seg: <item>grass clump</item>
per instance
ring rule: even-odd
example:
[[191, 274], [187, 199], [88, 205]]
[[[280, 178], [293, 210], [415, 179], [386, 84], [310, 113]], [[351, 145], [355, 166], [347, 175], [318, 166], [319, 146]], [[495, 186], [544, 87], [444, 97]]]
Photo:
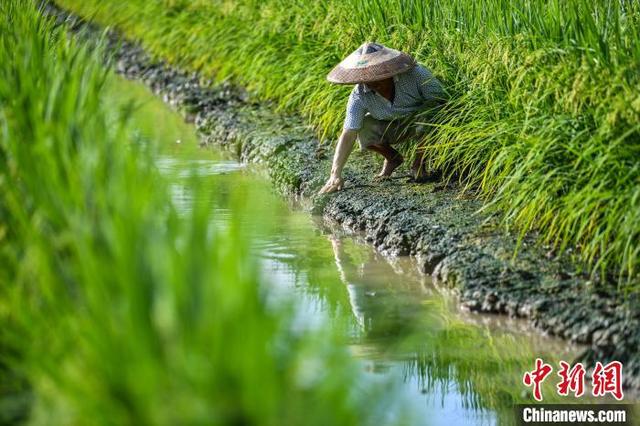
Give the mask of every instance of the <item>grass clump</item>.
[[387, 1], [359, 0], [314, 2], [302, 0], [135, 1], [59, 0], [60, 4], [104, 24], [115, 25], [127, 35], [141, 40], [150, 51], [171, 61], [221, 79], [231, 78], [266, 98], [275, 99], [281, 108], [299, 111], [327, 135], [334, 135], [342, 123], [347, 89], [328, 85], [323, 78], [333, 65], [365, 40], [376, 40], [413, 54], [445, 82], [452, 100], [435, 121], [436, 131], [426, 143], [433, 164], [461, 177], [462, 181], [502, 214], [505, 223], [521, 231], [540, 230], [543, 240], [561, 250], [575, 246], [595, 277], [613, 273], [618, 282], [637, 289], [640, 255], [640, 169], [637, 160], [640, 149], [640, 100], [638, 96], [640, 52], [640, 7], [637, 2], [613, 0], [593, 1], [492, 0], [480, 3], [468, 0], [442, 1], [398, 0]]
[[0, 3], [0, 260], [3, 266], [0, 272], [0, 364], [27, 381], [32, 396], [30, 414], [32, 423], [63, 424], [371, 424], [385, 405], [376, 403], [379, 392], [360, 390], [358, 367], [327, 331], [294, 331], [292, 314], [285, 304], [278, 307], [266, 304], [267, 290], [258, 283], [257, 264], [248, 253], [248, 244], [241, 228], [242, 199], [231, 201], [234, 218], [227, 229], [212, 227], [210, 194], [204, 194], [188, 215], [179, 215], [153, 162], [153, 145], [139, 143], [130, 133], [126, 118], [131, 111], [114, 109], [102, 95], [107, 72], [100, 63], [100, 49], [80, 45], [42, 17], [31, 0], [7, 0]]

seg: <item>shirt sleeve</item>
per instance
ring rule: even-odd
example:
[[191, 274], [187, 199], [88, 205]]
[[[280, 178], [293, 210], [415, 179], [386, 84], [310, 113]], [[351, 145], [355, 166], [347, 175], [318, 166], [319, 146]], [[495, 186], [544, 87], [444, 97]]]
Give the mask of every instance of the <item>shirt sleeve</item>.
[[446, 101], [446, 94], [439, 80], [433, 76], [433, 74], [427, 69], [421, 66], [415, 66], [418, 85], [418, 89], [422, 97], [426, 103], [438, 103]]
[[364, 118], [366, 110], [360, 97], [357, 93], [355, 87], [349, 97], [346, 109], [346, 115], [343, 128], [351, 130], [358, 130], [362, 128]]

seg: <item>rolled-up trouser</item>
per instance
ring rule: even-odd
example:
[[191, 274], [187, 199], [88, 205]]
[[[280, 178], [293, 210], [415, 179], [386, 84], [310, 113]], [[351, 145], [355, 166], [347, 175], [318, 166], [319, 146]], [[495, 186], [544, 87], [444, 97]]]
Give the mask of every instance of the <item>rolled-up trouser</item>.
[[413, 136], [417, 136], [417, 130], [410, 118], [402, 119], [398, 119], [391, 121], [378, 120], [369, 115], [365, 115], [362, 128], [358, 132], [358, 140], [362, 151], [373, 145], [389, 145], [401, 143]]

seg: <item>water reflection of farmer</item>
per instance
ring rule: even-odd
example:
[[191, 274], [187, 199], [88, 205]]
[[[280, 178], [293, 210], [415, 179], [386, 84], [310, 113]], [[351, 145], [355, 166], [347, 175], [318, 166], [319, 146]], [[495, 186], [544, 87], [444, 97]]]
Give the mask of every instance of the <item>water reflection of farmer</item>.
[[[342, 171], [357, 138], [362, 149], [371, 150], [385, 158], [379, 177], [388, 177], [403, 161], [402, 155], [391, 146], [404, 141], [416, 132], [411, 117], [414, 113], [440, 105], [445, 100], [445, 94], [440, 83], [429, 70], [420, 65], [408, 54], [389, 48], [377, 43], [365, 43], [336, 66], [327, 77], [330, 82], [338, 84], [355, 84], [348, 101], [344, 126], [336, 148], [330, 178], [319, 192], [327, 193], [339, 190], [343, 187]], [[428, 172], [424, 169], [421, 156], [417, 156], [412, 168], [416, 180], [423, 180], [428, 177]]]
[[367, 337], [372, 338], [390, 338], [397, 339], [410, 333], [411, 325], [410, 317], [415, 313], [408, 301], [404, 300], [401, 294], [389, 294], [393, 291], [389, 286], [389, 278], [396, 275], [389, 264], [376, 258], [373, 251], [366, 260], [355, 263], [346, 251], [338, 238], [330, 236], [337, 268], [347, 289], [352, 310], [358, 322], [364, 330]]

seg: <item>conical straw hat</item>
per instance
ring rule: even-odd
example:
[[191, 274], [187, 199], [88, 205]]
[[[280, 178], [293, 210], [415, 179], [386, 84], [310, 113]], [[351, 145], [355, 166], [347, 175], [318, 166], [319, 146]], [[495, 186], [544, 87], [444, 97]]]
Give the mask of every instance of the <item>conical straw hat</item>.
[[416, 66], [416, 61], [408, 54], [389, 48], [377, 43], [372, 43], [368, 42], [363, 44], [335, 67], [331, 71], [327, 76], [327, 80], [333, 83], [340, 84], [352, 84], [369, 82], [382, 80], [407, 71]]

